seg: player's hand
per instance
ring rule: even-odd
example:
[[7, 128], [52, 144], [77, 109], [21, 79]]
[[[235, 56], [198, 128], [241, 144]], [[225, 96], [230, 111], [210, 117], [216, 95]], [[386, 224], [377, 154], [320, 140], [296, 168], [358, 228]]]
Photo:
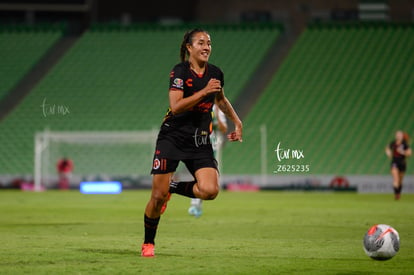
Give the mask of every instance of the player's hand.
[[404, 147], [403, 149], [400, 145], [400, 147], [397, 147], [396, 151], [401, 155], [405, 156], [405, 152]]
[[217, 79], [211, 78], [204, 89], [205, 95], [208, 95], [214, 93], [220, 92], [222, 89], [221, 85], [221, 81]]
[[238, 141], [242, 142], [243, 141], [242, 138], [242, 128], [240, 127], [236, 127], [234, 132], [229, 133], [227, 136], [228, 140], [231, 141]]

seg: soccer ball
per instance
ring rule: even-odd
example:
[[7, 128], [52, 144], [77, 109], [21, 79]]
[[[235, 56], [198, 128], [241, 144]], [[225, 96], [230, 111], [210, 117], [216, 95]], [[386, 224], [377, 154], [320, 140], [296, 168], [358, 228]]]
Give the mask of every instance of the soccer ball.
[[371, 227], [366, 233], [363, 240], [363, 247], [366, 254], [373, 259], [378, 260], [388, 260], [395, 256], [399, 250], [400, 246], [400, 241], [398, 232], [394, 228], [389, 225], [383, 224], [378, 224]]

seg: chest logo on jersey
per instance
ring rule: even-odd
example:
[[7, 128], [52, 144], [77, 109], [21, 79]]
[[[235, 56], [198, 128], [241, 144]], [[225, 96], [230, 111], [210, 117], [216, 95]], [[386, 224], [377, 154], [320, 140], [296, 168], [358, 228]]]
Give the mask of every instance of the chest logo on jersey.
[[206, 113], [206, 112], [210, 112], [213, 104], [212, 102], [202, 102], [193, 107], [193, 110], [196, 111]]
[[193, 86], [192, 82], [193, 84], [193, 79], [190, 78], [185, 81], [185, 82], [188, 87], [192, 87]]

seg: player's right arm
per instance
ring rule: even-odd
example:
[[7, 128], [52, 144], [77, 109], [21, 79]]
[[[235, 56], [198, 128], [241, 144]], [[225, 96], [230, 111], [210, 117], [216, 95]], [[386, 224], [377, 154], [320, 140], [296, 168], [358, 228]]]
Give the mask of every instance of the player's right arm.
[[392, 152], [389, 145], [387, 147], [386, 145], [385, 152], [389, 159], [390, 158], [391, 160], [392, 156]]
[[210, 79], [207, 85], [201, 90], [188, 97], [184, 98], [184, 94], [182, 90], [173, 88], [169, 90], [169, 100], [170, 108], [173, 114], [178, 114], [189, 110], [202, 100], [206, 96], [213, 93], [221, 92], [221, 82], [216, 79]]
[[385, 147], [385, 154], [386, 154], [388, 158], [392, 159], [392, 157], [393, 153], [391, 147], [392, 149], [392, 141], [391, 143], [386, 146], [388, 147]]

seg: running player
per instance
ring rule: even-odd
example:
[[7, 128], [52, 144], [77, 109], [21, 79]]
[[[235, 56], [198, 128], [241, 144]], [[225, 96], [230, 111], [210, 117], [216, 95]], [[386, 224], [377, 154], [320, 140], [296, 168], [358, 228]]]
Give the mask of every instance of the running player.
[[412, 152], [411, 148], [409, 146], [408, 142], [409, 136], [400, 130], [395, 133], [395, 138], [385, 149], [386, 154], [391, 160], [391, 174], [393, 178], [393, 188], [396, 201], [400, 199], [402, 188], [404, 174], [406, 170], [406, 157], [411, 156]]
[[[141, 250], [141, 255], [145, 257], [154, 257], [155, 237], [161, 214], [164, 210], [172, 192], [192, 198], [199, 198], [205, 200], [213, 200], [219, 192], [219, 178], [217, 166], [209, 136], [212, 129], [212, 121], [211, 114], [213, 103], [217, 105], [234, 124], [235, 130], [226, 136], [231, 141], [242, 141], [242, 123], [232, 106], [224, 94], [224, 74], [219, 68], [207, 62], [211, 53], [211, 42], [210, 35], [202, 29], [194, 29], [185, 33], [180, 50], [181, 63], [175, 65], [170, 74], [169, 97], [169, 109], [163, 120], [157, 139], [151, 174], [153, 175], [152, 190], [151, 197], [145, 208], [144, 221], [144, 240]], [[181, 160], [195, 179], [188, 182], [172, 182], [172, 176]]]
[[[221, 169], [221, 149], [224, 142], [224, 137], [227, 132], [227, 123], [225, 114], [218, 108], [216, 104], [214, 104], [212, 113], [213, 129], [210, 135], [213, 152], [218, 164], [219, 172]], [[198, 198], [192, 198], [190, 204], [188, 211], [189, 214], [199, 218], [202, 214], [202, 199]]]

